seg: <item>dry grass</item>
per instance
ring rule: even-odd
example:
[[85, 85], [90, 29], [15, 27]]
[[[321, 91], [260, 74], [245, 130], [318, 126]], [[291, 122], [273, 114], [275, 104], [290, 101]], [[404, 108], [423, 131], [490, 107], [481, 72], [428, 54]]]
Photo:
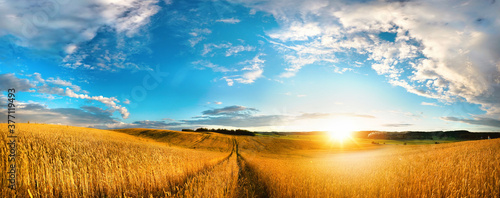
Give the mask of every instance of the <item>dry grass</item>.
[[376, 150], [347, 153], [327, 154], [315, 157], [289, 158], [264, 157], [249, 153], [246, 154], [249, 163], [259, 175], [260, 181], [268, 188], [270, 197], [500, 197], [500, 140], [490, 140], [464, 142], [449, 144], [409, 146], [388, 146]]
[[201, 174], [200, 174], [186, 182], [182, 189], [174, 196], [177, 197], [191, 197], [195, 198], [208, 197], [216, 198], [233, 197], [237, 197], [238, 177], [238, 172], [239, 168], [236, 162], [236, 155], [232, 154], [228, 159], [209, 170]]
[[187, 148], [198, 149], [211, 150], [216, 151], [227, 152], [231, 151], [232, 147], [232, 141], [231, 137], [226, 135], [210, 132], [186, 132], [166, 130], [148, 129], [135, 128], [131, 129], [118, 129], [113, 131], [115, 131], [141, 137], [152, 139], [159, 142], [164, 142], [169, 145], [173, 145]]
[[[18, 197], [29, 197], [28, 190], [35, 197], [500, 197], [500, 139], [432, 145], [374, 145], [367, 143], [346, 142], [341, 144], [327, 141], [324, 137], [312, 137], [302, 136], [298, 138], [262, 136], [232, 136], [213, 133], [180, 132], [164, 130], [134, 129], [112, 131], [51, 125], [18, 124], [19, 143], [18, 152]], [[6, 125], [0, 123], [1, 141], [4, 146], [0, 149], [2, 157], [0, 177], [0, 185], [7, 186]], [[0, 197], [13, 197], [17, 195], [7, 188], [1, 188]]]
[[[18, 141], [17, 174], [17, 196], [24, 197], [29, 197], [28, 189], [34, 197], [107, 197], [142, 196], [147, 197], [151, 195], [162, 196], [177, 185], [181, 185], [190, 177], [199, 171], [214, 165], [228, 155], [228, 153], [193, 150], [169, 147], [164, 144], [146, 140], [120, 133], [102, 130], [74, 127], [34, 124], [17, 124]], [[2, 158], [0, 177], [0, 185], [7, 186], [6, 174], [7, 170], [6, 147], [2, 146], [0, 150]], [[0, 124], [1, 138], [1, 144], [6, 145], [7, 128], [6, 124]], [[13, 193], [7, 188], [1, 188], [0, 194], [4, 197]]]

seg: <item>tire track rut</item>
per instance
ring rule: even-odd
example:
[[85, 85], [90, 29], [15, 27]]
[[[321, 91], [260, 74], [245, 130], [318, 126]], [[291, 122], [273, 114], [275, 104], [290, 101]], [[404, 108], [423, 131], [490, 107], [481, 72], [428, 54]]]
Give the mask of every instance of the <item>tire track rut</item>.
[[252, 166], [248, 164], [244, 157], [239, 154], [238, 149], [238, 144], [235, 139], [235, 147], [237, 158], [238, 170], [239, 168], [238, 177], [238, 197], [266, 198], [269, 198], [269, 193], [268, 188], [264, 183], [260, 181], [258, 174]]
[[170, 191], [165, 193], [167, 197], [172, 197], [170, 196], [178, 194], [181, 192], [186, 189], [185, 188], [187, 183], [194, 178], [201, 175], [206, 174], [211, 171], [218, 166], [222, 165], [223, 163], [227, 161], [233, 156], [235, 152], [234, 149], [234, 145], [233, 148], [229, 154], [229, 155], [212, 165], [208, 165], [201, 169], [195, 172], [189, 173], [188, 173], [186, 177], [179, 182], [174, 183], [169, 185], [170, 187]]

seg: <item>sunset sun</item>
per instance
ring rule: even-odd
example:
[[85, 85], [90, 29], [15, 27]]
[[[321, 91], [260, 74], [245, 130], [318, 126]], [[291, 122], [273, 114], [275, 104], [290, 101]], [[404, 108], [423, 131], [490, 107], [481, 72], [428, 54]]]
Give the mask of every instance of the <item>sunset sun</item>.
[[329, 128], [328, 132], [330, 136], [331, 139], [337, 141], [342, 142], [350, 138], [351, 138], [351, 133], [356, 130], [355, 129], [355, 125], [352, 120], [346, 119], [337, 119], [332, 122], [332, 123]]

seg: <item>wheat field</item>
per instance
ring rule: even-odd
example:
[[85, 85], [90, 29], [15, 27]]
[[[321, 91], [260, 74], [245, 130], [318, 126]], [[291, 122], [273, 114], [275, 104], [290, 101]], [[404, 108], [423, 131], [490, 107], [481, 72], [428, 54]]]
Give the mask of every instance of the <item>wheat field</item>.
[[404, 146], [392, 146], [375, 150], [322, 155], [314, 158], [286, 158], [268, 154], [264, 155], [249, 154], [245, 153], [250, 164], [260, 176], [260, 181], [269, 189], [270, 197], [500, 197], [500, 139], [453, 143], [449, 144]]
[[[191, 176], [218, 163], [227, 157], [227, 153], [223, 152], [202, 151], [171, 147], [161, 143], [111, 131], [74, 127], [38, 124], [17, 124], [18, 141], [17, 156], [18, 175], [16, 195], [20, 197], [113, 197], [164, 196], [182, 184]], [[7, 160], [6, 147], [2, 147], [1, 152], [2, 159], [1, 186], [7, 186], [6, 174]], [[1, 123], [2, 145], [6, 145], [7, 126]], [[14, 192], [7, 188], [2, 188], [0, 194], [14, 196]]]
[[[212, 133], [200, 133], [145, 129], [103, 130], [66, 126], [38, 124], [17, 124], [19, 138], [17, 160], [18, 169], [17, 192], [4, 187], [0, 192], [0, 197], [500, 197], [500, 139], [461, 142], [432, 145], [375, 145], [363, 143], [336, 145], [319, 137], [306, 136], [293, 139], [267, 136], [235, 136]], [[0, 148], [2, 157], [0, 185], [7, 186], [7, 146]], [[6, 146], [7, 124], [0, 124], [1, 142]]]

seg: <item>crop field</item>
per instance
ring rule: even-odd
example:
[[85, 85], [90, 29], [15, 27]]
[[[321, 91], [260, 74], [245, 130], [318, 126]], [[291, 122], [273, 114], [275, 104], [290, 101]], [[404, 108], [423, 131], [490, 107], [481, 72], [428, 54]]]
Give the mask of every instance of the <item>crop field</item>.
[[[4, 187], [0, 192], [0, 197], [500, 197], [500, 139], [433, 144], [429, 142], [413, 142], [418, 145], [404, 145], [397, 141], [375, 144], [370, 140], [355, 139], [337, 142], [321, 135], [273, 136], [268, 135], [248, 136], [234, 136], [208, 132], [202, 133], [144, 129], [102, 130], [67, 126], [36, 124], [17, 124], [19, 137], [17, 162], [18, 170], [16, 192]], [[7, 187], [7, 147], [0, 149], [2, 155], [0, 184]], [[6, 145], [7, 126], [0, 124], [2, 144]]]

